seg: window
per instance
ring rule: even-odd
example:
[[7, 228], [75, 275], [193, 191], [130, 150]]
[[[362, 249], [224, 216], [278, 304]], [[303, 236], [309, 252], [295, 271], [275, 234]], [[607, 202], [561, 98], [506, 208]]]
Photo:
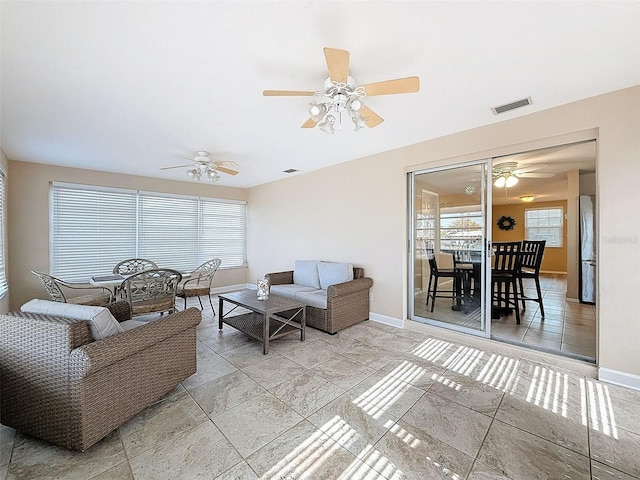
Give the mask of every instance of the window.
[[5, 190], [5, 178], [3, 172], [0, 170], [0, 299], [4, 296], [8, 290], [8, 287], [6, 275], [6, 260], [5, 256], [6, 234], [6, 213]]
[[527, 240], [546, 240], [546, 247], [563, 247], [563, 224], [564, 214], [562, 206], [552, 208], [530, 209], [525, 209], [525, 235]]
[[51, 210], [51, 256], [52, 274], [70, 281], [86, 281], [90, 276], [111, 273], [114, 265], [123, 259], [139, 257], [151, 259], [160, 266], [188, 272], [211, 258], [222, 258], [221, 269], [245, 266], [246, 202], [199, 197], [182, 196], [140, 191], [54, 183], [52, 187]]
[[441, 209], [440, 222], [440, 249], [443, 251], [449, 251], [472, 250], [477, 251], [481, 250], [481, 245], [484, 220], [482, 209], [480, 205], [469, 205], [471, 206], [453, 207], [445, 207]]
[[460, 252], [464, 255], [475, 255], [481, 251], [484, 220], [483, 212], [480, 205], [457, 206], [441, 206], [438, 216], [435, 211], [419, 212], [416, 218], [416, 252], [417, 258], [426, 258], [436, 250], [453, 253]]

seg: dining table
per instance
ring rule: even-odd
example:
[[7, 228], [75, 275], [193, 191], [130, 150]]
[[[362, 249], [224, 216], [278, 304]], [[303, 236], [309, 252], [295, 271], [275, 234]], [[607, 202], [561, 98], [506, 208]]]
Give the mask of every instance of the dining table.
[[[462, 303], [451, 306], [453, 311], [463, 311], [467, 313], [481, 306], [481, 295], [483, 282], [482, 279], [482, 257], [480, 252], [472, 252], [470, 255], [460, 256], [464, 259], [455, 262], [455, 268], [464, 271]], [[508, 315], [513, 312], [513, 308], [492, 304], [491, 315], [491, 319], [498, 319], [502, 316]], [[493, 265], [493, 257], [491, 262]], [[493, 303], [493, 295], [491, 297]]]
[[[92, 286], [107, 288], [111, 293], [115, 299], [118, 287], [122, 284], [123, 281], [131, 275], [111, 274], [105, 274], [103, 275], [95, 275], [90, 277], [89, 282]], [[191, 272], [186, 272], [178, 271], [182, 274], [182, 279], [187, 279], [191, 277]]]

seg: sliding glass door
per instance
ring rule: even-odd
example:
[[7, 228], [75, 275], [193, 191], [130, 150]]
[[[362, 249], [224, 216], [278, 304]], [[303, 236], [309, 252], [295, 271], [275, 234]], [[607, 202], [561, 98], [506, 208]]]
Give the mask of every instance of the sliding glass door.
[[443, 168], [417, 171], [409, 173], [409, 192], [410, 228], [408, 309], [411, 320], [484, 336], [490, 336], [490, 310], [487, 316], [487, 301], [484, 286], [488, 285], [486, 261], [490, 243], [490, 209], [486, 207], [491, 204], [489, 184], [491, 179], [490, 159]]

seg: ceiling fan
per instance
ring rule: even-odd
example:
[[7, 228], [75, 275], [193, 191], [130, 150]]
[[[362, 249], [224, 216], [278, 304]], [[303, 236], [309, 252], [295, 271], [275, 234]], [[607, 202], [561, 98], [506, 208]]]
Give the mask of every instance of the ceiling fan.
[[548, 173], [536, 172], [549, 166], [544, 164], [536, 164], [519, 168], [518, 167], [518, 163], [513, 161], [495, 164], [492, 169], [492, 175], [494, 179], [494, 186], [501, 188], [510, 188], [517, 184], [519, 178], [549, 178], [555, 175], [552, 173]]
[[231, 175], [236, 175], [240, 172], [227, 167], [237, 166], [237, 163], [233, 161], [215, 161], [211, 158], [209, 153], [205, 151], [198, 151], [192, 162], [193, 163], [160, 168], [163, 170], [190, 167], [187, 171], [187, 175], [194, 180], [200, 180], [202, 176], [213, 182], [216, 182], [220, 180], [219, 172]]
[[321, 130], [329, 134], [334, 134], [334, 124], [342, 125], [342, 114], [349, 115], [355, 126], [356, 131], [365, 126], [372, 128], [385, 121], [362, 102], [368, 96], [419, 92], [419, 80], [417, 76], [402, 78], [357, 86], [353, 78], [349, 76], [349, 61], [350, 55], [348, 51], [326, 47], [324, 51], [329, 76], [324, 82], [323, 91], [263, 90], [263, 96], [315, 96], [317, 100], [309, 105], [310, 118], [302, 124], [302, 128], [312, 128], [318, 125]]

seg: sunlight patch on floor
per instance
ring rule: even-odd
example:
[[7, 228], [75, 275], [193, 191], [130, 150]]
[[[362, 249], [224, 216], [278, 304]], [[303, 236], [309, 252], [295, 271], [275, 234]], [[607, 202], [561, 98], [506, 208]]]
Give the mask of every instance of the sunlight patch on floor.
[[452, 361], [458, 355], [457, 351], [452, 354], [447, 354], [448, 349], [454, 345], [450, 342], [434, 338], [430, 338], [411, 350], [410, 353], [422, 359], [435, 363], [443, 356], [448, 355], [443, 365], [446, 367], [448, 363]]
[[[279, 461], [266, 472], [262, 477], [263, 479], [278, 480], [291, 478], [292, 479], [301, 478], [302, 474], [309, 478], [313, 478], [313, 472], [317, 470], [324, 462], [329, 462], [332, 456], [342, 448], [339, 445], [326, 436], [327, 435], [318, 429], [315, 433], [305, 440], [294, 450]], [[335, 424], [339, 423], [339, 417], [334, 417], [333, 422]], [[327, 428], [329, 431], [334, 430], [334, 426], [330, 424]]]
[[506, 391], [513, 382], [517, 374], [520, 361], [513, 358], [496, 354], [492, 354], [480, 373], [476, 378], [476, 380], [499, 390]]
[[618, 433], [609, 390], [606, 385], [592, 381], [594, 380], [587, 380], [587, 392], [589, 408], [589, 414], [591, 421], [591, 428], [604, 434], [612, 437], [618, 439]]
[[397, 367], [383, 378], [354, 400], [353, 403], [361, 408], [370, 415], [375, 416], [381, 410], [385, 410], [390, 406], [397, 402], [404, 392], [408, 387], [408, 383], [414, 382], [425, 374], [425, 369], [409, 362], [405, 361]]
[[[417, 448], [422, 442], [411, 434], [398, 425], [396, 424], [391, 428], [391, 432], [393, 433], [407, 445], [411, 448]], [[462, 476], [455, 472], [447, 465], [439, 459], [435, 459], [425, 455], [424, 462], [430, 462], [439, 469], [444, 476], [455, 480], [459, 480], [463, 478]]]
[[527, 401], [541, 407], [554, 413], [559, 413], [566, 419], [569, 399], [568, 386], [569, 388], [569, 379], [567, 374], [554, 371], [552, 369], [540, 366], [535, 366], [530, 384], [526, 396]]
[[464, 347], [459, 353], [457, 357], [451, 362], [450, 368], [455, 371], [464, 375], [467, 375], [473, 371], [485, 354], [485, 352], [479, 349], [471, 347]]

